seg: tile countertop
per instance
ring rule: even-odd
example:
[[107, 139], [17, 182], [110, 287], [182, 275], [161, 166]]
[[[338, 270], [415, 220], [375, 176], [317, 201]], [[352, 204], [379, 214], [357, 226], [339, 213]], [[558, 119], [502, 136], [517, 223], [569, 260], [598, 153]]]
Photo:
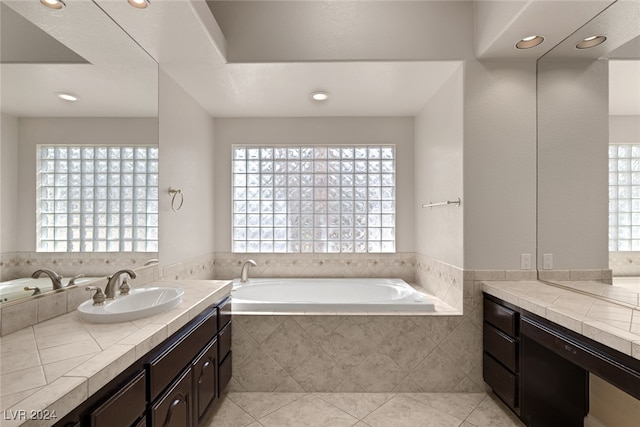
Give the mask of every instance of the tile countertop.
[[133, 321], [111, 324], [96, 324], [83, 321], [76, 311], [59, 316], [0, 338], [0, 425], [9, 427], [18, 425], [47, 426], [54, 424], [134, 362], [171, 335], [209, 306], [229, 295], [232, 287], [231, 281], [209, 280], [180, 280], [176, 281], [159, 281], [149, 284], [155, 286], [181, 286], [184, 290], [183, 302], [175, 308], [160, 314]]
[[537, 281], [506, 282], [489, 282], [483, 282], [483, 291], [496, 297], [567, 328], [584, 336], [631, 356], [636, 359], [640, 359], [640, 310], [635, 309], [628, 305], [618, 304], [593, 296], [583, 293]]

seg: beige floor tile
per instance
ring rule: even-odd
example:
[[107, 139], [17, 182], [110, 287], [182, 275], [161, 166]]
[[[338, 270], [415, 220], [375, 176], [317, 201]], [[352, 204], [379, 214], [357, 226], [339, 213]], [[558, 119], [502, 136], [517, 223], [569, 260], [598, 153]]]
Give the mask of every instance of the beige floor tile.
[[399, 427], [457, 427], [461, 424], [463, 420], [453, 417], [411, 397], [406, 395], [398, 395], [376, 410], [364, 419], [365, 422], [373, 427], [386, 427], [390, 426]]
[[357, 423], [357, 419], [314, 395], [307, 395], [272, 413], [260, 419], [260, 423], [267, 427], [350, 427]]
[[318, 396], [327, 402], [348, 413], [358, 419], [362, 419], [391, 399], [395, 395], [388, 393], [319, 393]]
[[268, 392], [240, 393], [235, 393], [231, 392], [226, 395], [230, 399], [246, 412], [254, 418], [259, 419], [287, 405], [304, 396], [304, 393], [272, 393]]
[[486, 397], [486, 393], [420, 393], [418, 394], [411, 394], [410, 396], [436, 409], [449, 415], [463, 420], [467, 418]]
[[223, 397], [223, 399], [214, 410], [207, 427], [215, 427], [219, 426], [230, 427], [244, 427], [250, 425], [256, 421], [241, 408], [230, 399], [227, 397]]
[[488, 395], [471, 414], [466, 420], [469, 423], [477, 427], [524, 427], [524, 425], [498, 398], [493, 395]]

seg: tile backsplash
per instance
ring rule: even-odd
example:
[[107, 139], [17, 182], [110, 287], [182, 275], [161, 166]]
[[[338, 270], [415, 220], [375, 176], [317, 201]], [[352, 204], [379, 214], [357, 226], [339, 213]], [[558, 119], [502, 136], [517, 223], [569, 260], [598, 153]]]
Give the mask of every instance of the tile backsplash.
[[[88, 276], [107, 276], [122, 268], [130, 268], [137, 272], [138, 278], [132, 281], [132, 286], [142, 286], [156, 280], [203, 279], [232, 279], [239, 276], [243, 261], [253, 259], [258, 264], [248, 272], [255, 277], [398, 277], [416, 287], [436, 296], [466, 316], [478, 316], [475, 309], [481, 298], [481, 281], [486, 280], [536, 280], [538, 272], [534, 270], [465, 270], [419, 254], [409, 252], [390, 254], [353, 254], [347, 257], [343, 254], [259, 254], [211, 253], [162, 267], [157, 265], [143, 266], [150, 259], [157, 254], [79, 254], [21, 253], [0, 253], [0, 272], [3, 280], [30, 276], [35, 269], [45, 267], [50, 268], [67, 277], [82, 273]], [[76, 309], [78, 305], [90, 297], [83, 286], [61, 292], [51, 292], [0, 307], [0, 336]], [[540, 271], [540, 277], [549, 280], [611, 280], [611, 270], [593, 270], [559, 271]], [[105, 287], [106, 278], [95, 284]]]

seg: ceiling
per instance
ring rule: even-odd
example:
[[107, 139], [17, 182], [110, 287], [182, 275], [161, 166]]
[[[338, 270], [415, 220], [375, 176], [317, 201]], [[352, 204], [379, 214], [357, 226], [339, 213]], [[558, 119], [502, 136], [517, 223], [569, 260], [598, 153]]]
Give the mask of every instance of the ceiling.
[[[414, 116], [464, 60], [476, 57], [484, 59], [534, 60], [557, 44], [613, 0], [588, 0], [432, 1], [255, 1], [153, 0], [148, 10], [136, 10], [121, 0], [78, 0], [57, 15], [44, 14], [38, 1], [2, 0], [93, 65], [59, 64], [54, 76], [47, 70], [24, 71], [24, 65], [2, 64], [3, 110], [20, 102], [8, 100], [6, 77], [30, 86], [32, 96], [50, 97], [56, 85], [63, 91], [76, 86], [87, 110], [83, 115], [157, 115], [157, 92], [148, 90], [158, 81], [147, 72], [158, 62], [163, 70], [180, 85], [214, 117], [329, 116]], [[77, 115], [81, 108], [61, 114], [57, 104], [35, 98], [14, 111], [26, 115]], [[537, 48], [522, 52], [512, 47], [516, 40], [534, 32], [544, 34], [547, 40]], [[98, 68], [103, 77], [112, 76], [112, 83], [96, 86], [83, 72]], [[308, 95], [315, 90], [326, 90], [332, 95], [326, 103], [313, 102]], [[41, 87], [32, 83], [37, 79], [50, 83]], [[89, 108], [90, 100], [101, 99]], [[100, 9], [112, 18], [107, 20]], [[133, 69], [147, 70], [141, 74]]]

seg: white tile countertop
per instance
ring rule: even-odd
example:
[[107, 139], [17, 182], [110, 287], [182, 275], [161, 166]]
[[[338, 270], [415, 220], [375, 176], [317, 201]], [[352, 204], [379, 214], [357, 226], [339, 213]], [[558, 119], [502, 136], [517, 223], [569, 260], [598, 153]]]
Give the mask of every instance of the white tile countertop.
[[[537, 281], [506, 282], [508, 281], [496, 282], [483, 282], [483, 291], [489, 294], [553, 322], [600, 343], [631, 356], [636, 359], [640, 359], [640, 310], [630, 305], [618, 303], [564, 287], [556, 286]], [[579, 284], [574, 284], [573, 289], [580, 289]], [[568, 284], [563, 282], [563, 286]]]
[[151, 286], [178, 286], [184, 289], [183, 301], [175, 308], [160, 314], [133, 321], [110, 324], [94, 324], [82, 320], [76, 311], [59, 316], [0, 338], [0, 426], [51, 426], [124, 370], [179, 329], [209, 306], [231, 294], [231, 281], [207, 280], [154, 281]]

